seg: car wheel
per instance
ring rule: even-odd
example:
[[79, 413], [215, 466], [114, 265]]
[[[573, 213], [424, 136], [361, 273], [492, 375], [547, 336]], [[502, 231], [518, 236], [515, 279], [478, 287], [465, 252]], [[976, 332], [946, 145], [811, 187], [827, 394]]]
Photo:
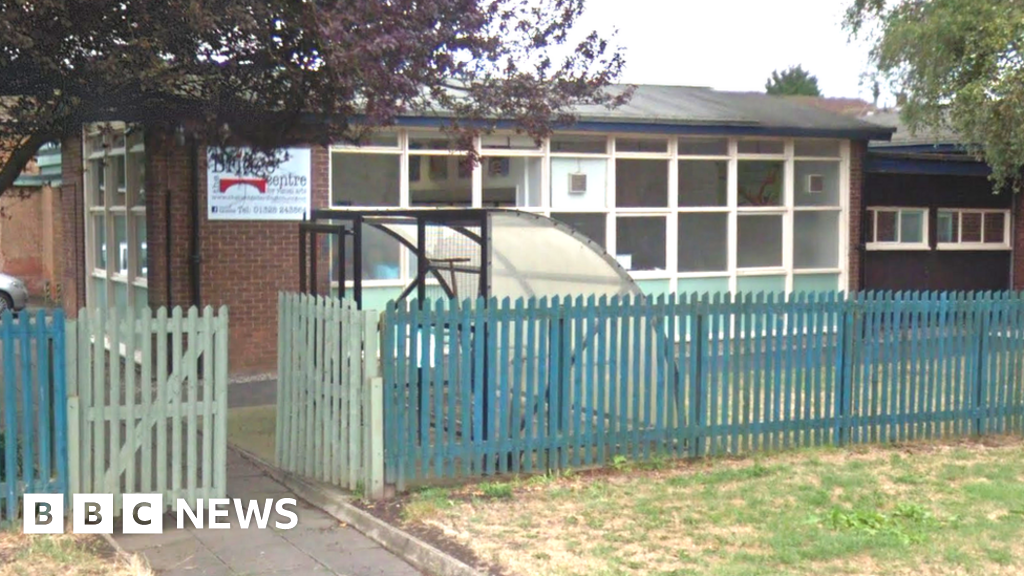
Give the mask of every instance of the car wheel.
[[0, 314], [7, 310], [11, 310], [13, 314], [13, 301], [11, 297], [6, 293], [0, 292]]

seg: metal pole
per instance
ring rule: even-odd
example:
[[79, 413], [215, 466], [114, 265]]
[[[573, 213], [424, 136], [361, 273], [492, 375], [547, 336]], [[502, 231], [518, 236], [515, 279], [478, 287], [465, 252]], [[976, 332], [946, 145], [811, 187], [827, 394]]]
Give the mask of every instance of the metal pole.
[[353, 227], [354, 235], [353, 245], [354, 281], [354, 298], [358, 309], [362, 310], [362, 231], [363, 217], [360, 215], [355, 218]]

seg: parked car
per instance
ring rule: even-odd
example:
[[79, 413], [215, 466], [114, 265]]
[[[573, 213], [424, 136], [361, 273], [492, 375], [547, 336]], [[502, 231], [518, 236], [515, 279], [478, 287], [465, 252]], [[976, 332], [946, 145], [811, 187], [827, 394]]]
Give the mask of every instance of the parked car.
[[28, 301], [28, 292], [24, 283], [17, 278], [6, 274], [0, 273], [0, 313], [8, 309], [16, 312], [24, 309]]

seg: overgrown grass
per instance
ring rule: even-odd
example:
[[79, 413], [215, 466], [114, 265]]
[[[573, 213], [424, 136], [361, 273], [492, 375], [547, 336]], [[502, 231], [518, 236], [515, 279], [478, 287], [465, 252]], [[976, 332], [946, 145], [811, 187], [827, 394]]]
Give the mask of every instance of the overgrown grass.
[[135, 555], [119, 555], [108, 549], [98, 536], [72, 535], [26, 535], [17, 530], [2, 530], [0, 534], [0, 576], [47, 576], [59, 574], [64, 575], [97, 576], [153, 576], [152, 572], [141, 558]]
[[236, 408], [228, 410], [227, 422], [228, 426], [228, 442], [238, 447], [248, 451], [271, 463], [275, 462], [275, 440], [276, 406], [256, 406]]
[[685, 574], [739, 575], [776, 574], [1024, 574], [1024, 446], [1019, 440], [1001, 439], [979, 443], [931, 444], [846, 449], [820, 448], [745, 459], [718, 459], [684, 463], [661, 460], [643, 465], [623, 459], [613, 460], [610, 473], [543, 476], [451, 490], [430, 489], [417, 494], [405, 509], [407, 522], [429, 522], [446, 527], [482, 558], [489, 558], [520, 575], [648, 574], [679, 576]]

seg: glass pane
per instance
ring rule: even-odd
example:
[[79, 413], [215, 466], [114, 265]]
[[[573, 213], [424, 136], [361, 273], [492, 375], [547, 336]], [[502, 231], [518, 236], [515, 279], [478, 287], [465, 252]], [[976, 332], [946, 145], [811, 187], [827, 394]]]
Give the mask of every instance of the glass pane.
[[[472, 165], [462, 157], [450, 156], [423, 156], [415, 155], [409, 157], [409, 179], [410, 203], [414, 206], [470, 206], [472, 199]], [[395, 197], [397, 205], [397, 192]]]
[[740, 140], [738, 144], [738, 150], [740, 154], [784, 154], [784, 142], [781, 140]]
[[483, 181], [482, 200], [485, 207], [534, 207], [541, 205], [541, 187], [543, 158], [521, 157], [486, 157], [482, 159]]
[[946, 211], [939, 211], [937, 215], [937, 242], [942, 243], [954, 243], [958, 241], [958, 233], [959, 221], [957, 213]]
[[784, 181], [785, 177], [784, 162], [780, 161], [739, 161], [738, 166], [738, 206], [781, 206], [783, 202]]
[[492, 149], [539, 150], [541, 147], [532, 136], [517, 134], [493, 134], [481, 136], [481, 148]]
[[105, 147], [104, 142], [104, 135], [101, 131], [87, 136], [86, 141], [86, 153], [90, 154], [104, 151]]
[[133, 168], [135, 172], [137, 191], [135, 195], [135, 206], [143, 206], [146, 204], [145, 197], [146, 178], [145, 165], [145, 153], [132, 153], [129, 158], [133, 164]]
[[391, 147], [393, 148], [398, 146], [398, 134], [391, 132], [374, 132], [362, 136], [355, 145], [365, 147]]
[[1005, 220], [1005, 215], [1001, 213], [986, 213], [984, 216], [984, 243], [996, 243], [1001, 244], [1004, 242]]
[[794, 152], [795, 156], [816, 157], [839, 157], [840, 153], [839, 141], [835, 140], [809, 139], [797, 139], [795, 142], [795, 148]]
[[106, 310], [108, 305], [107, 290], [107, 281], [102, 278], [94, 278], [93, 279], [91, 298], [93, 299], [89, 303], [94, 309], [98, 308], [102, 310]]
[[93, 224], [94, 243], [93, 247], [94, 253], [94, 267], [100, 269], [106, 269], [107, 263], [107, 247], [105, 221], [105, 216], [99, 215], [94, 217]]
[[728, 215], [723, 213], [684, 213], [678, 215], [678, 271], [686, 272], [725, 271], [728, 267]]
[[628, 270], [636, 271], [647, 270], [664, 270], [666, 262], [666, 220], [661, 217], [619, 217], [617, 221], [616, 239], [617, 243], [617, 258], [622, 266]]
[[552, 218], [573, 227], [577, 231], [604, 248], [606, 244], [606, 218], [605, 214], [584, 213], [552, 213]]
[[915, 211], [900, 211], [900, 242], [905, 244], [908, 243], [921, 243], [924, 241], [923, 234], [923, 229], [924, 223], [923, 212], [914, 210]]
[[[373, 226], [365, 225], [362, 228], [362, 241], [363, 245], [362, 256], [362, 272], [364, 280], [394, 280], [400, 278], [400, 267], [399, 263], [401, 244], [387, 233]], [[345, 258], [344, 262], [346, 281], [351, 282], [354, 278], [354, 267], [353, 236], [348, 236], [345, 240]], [[331, 238], [330, 265], [330, 277], [332, 281], [338, 281], [336, 247], [336, 238], [333, 234]]]
[[141, 317], [144, 309], [148, 307], [148, 289], [136, 286], [132, 286], [132, 290], [134, 291], [134, 304], [137, 317]]
[[838, 162], [812, 162], [796, 161], [794, 165], [795, 180], [794, 193], [794, 201], [796, 206], [839, 206], [840, 200], [840, 171]]
[[728, 174], [728, 161], [679, 161], [679, 175], [678, 206], [683, 207], [699, 206], [704, 207], [727, 206]]
[[114, 294], [114, 305], [118, 310], [118, 314], [126, 314], [128, 310], [128, 285], [122, 281], [116, 281], [111, 283]]
[[127, 274], [128, 264], [127, 220], [125, 216], [120, 216], [114, 215], [114, 222], [115, 243], [117, 250], [115, 255], [114, 268], [116, 274]]
[[794, 216], [794, 268], [838, 268], [839, 248], [839, 223], [838, 212], [796, 212]]
[[897, 212], [893, 211], [878, 211], [876, 214], [876, 227], [875, 242], [897, 242], [896, 231]]
[[127, 188], [127, 176], [125, 158], [123, 155], [119, 155], [110, 157], [113, 167], [115, 176], [117, 180], [117, 191], [119, 194], [117, 201], [118, 205], [123, 205], [125, 202], [124, 194], [126, 194]]
[[396, 154], [359, 154], [335, 152], [331, 154], [332, 194], [332, 204], [342, 206], [399, 206], [400, 173], [400, 156]]
[[667, 152], [668, 146], [667, 140], [662, 138], [617, 138], [615, 142], [617, 152], [641, 152], [662, 153]]
[[606, 203], [607, 160], [595, 158], [551, 158], [551, 206], [555, 209], [584, 209], [588, 210], [603, 209]]
[[104, 161], [100, 159], [89, 161], [89, 175], [91, 179], [92, 197], [91, 202], [93, 206], [103, 206], [105, 203], [105, 178]]
[[135, 234], [136, 232], [135, 245], [139, 249], [136, 260], [136, 268], [135, 275], [141, 277], [148, 277], [148, 253], [147, 236], [146, 219], [144, 215], [135, 218]]
[[426, 150], [453, 151], [457, 149], [455, 142], [449, 140], [445, 134], [437, 132], [431, 132], [427, 133], [409, 133], [409, 146], [411, 150]]
[[964, 243], [977, 242], [981, 242], [981, 234], [982, 214], [978, 212], [963, 212], [961, 215], [961, 237], [960, 241]]
[[737, 265], [741, 268], [774, 267], [782, 265], [782, 215], [739, 215], [737, 228]]
[[646, 160], [620, 159], [616, 162], [616, 202], [618, 207], [666, 207], [668, 195], [668, 162], [660, 160]]
[[125, 148], [126, 142], [126, 136], [123, 131], [119, 131], [112, 135], [112, 149], [120, 149]]
[[550, 140], [550, 149], [552, 153], [572, 153], [603, 154], [607, 153], [607, 138], [603, 136], [575, 135], [553, 135]]
[[728, 155], [728, 140], [724, 138], [680, 138], [678, 142], [678, 155], [697, 155], [720, 156]]
[[829, 292], [839, 290], [839, 274], [796, 274], [793, 280], [793, 292]]

